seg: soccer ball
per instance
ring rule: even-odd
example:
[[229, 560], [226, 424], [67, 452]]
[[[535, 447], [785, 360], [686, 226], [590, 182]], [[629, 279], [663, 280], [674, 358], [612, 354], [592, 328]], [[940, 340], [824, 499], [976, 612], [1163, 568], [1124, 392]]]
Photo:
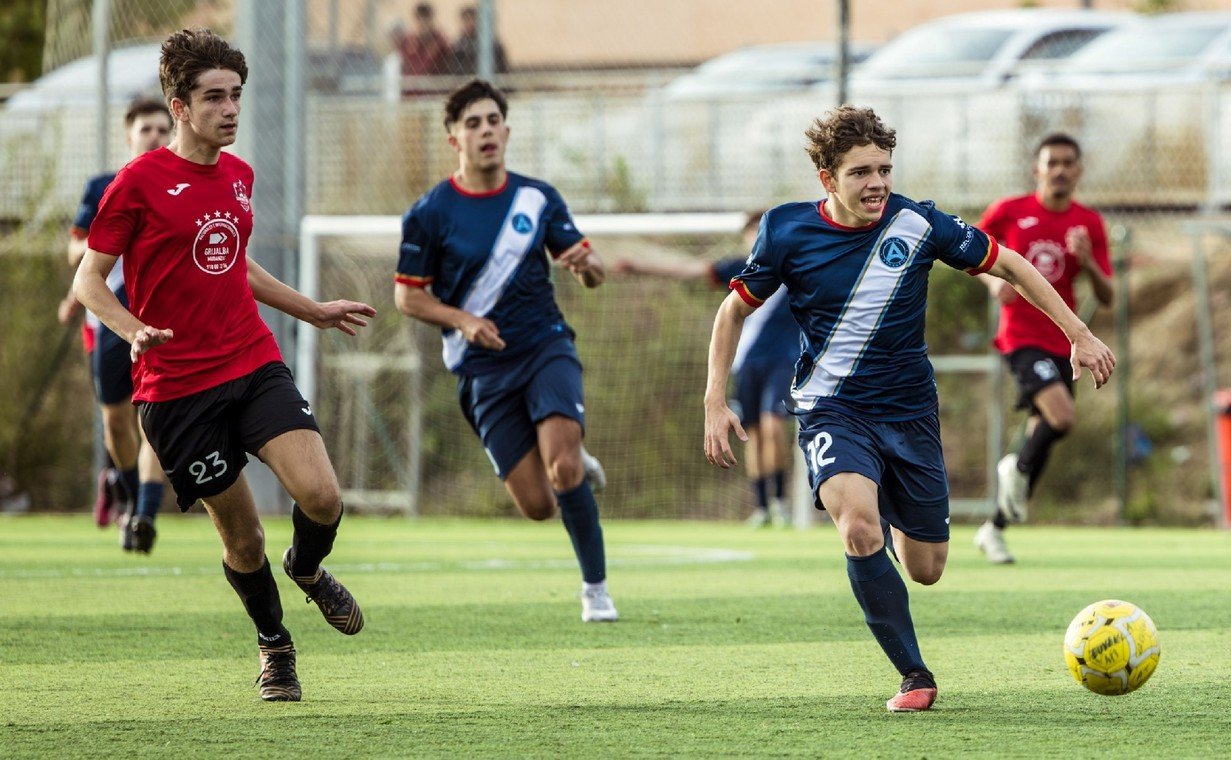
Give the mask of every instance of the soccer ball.
[[1067, 666], [1074, 679], [1089, 690], [1102, 695], [1121, 695], [1135, 690], [1147, 681], [1156, 669], [1160, 656], [1160, 646], [1155, 625], [1145, 612], [1133, 604], [1118, 600], [1104, 600], [1084, 608], [1070, 623], [1065, 636], [1064, 655]]

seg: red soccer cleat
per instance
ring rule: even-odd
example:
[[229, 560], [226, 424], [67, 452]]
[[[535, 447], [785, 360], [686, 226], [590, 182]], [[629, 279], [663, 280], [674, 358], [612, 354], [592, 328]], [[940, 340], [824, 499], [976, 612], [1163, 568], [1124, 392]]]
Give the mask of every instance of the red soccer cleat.
[[904, 677], [899, 693], [885, 703], [887, 708], [890, 712], [916, 712], [928, 710], [935, 701], [938, 691], [932, 673], [926, 670], [912, 670]]
[[96, 525], [100, 528], [105, 528], [110, 525], [112, 518], [112, 509], [114, 501], [110, 484], [110, 468], [104, 468], [100, 470], [98, 477], [98, 490], [93, 510], [93, 514]]

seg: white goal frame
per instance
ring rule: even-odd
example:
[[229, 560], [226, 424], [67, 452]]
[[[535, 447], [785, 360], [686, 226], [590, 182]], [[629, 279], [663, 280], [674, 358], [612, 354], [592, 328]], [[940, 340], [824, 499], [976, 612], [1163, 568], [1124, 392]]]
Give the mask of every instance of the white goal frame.
[[[1000, 356], [990, 349], [984, 354], [930, 356], [936, 373], [988, 374], [992, 388], [987, 404], [986, 464], [988, 491], [982, 498], [951, 499], [950, 514], [965, 517], [990, 514], [995, 501], [996, 465], [1001, 455], [1004, 419], [1001, 403], [1002, 377]], [[746, 218], [742, 212], [713, 212], [709, 213], [649, 213], [576, 215], [577, 227], [591, 236], [643, 235], [739, 234]], [[325, 240], [347, 236], [400, 238], [401, 216], [352, 215], [307, 215], [301, 219], [299, 239], [299, 291], [310, 298], [319, 299], [321, 242]], [[359, 501], [405, 511], [412, 517], [418, 514], [421, 463], [414, 456], [407, 464], [404, 493], [348, 491], [343, 483], [344, 501], [348, 494]], [[317, 401], [317, 329], [299, 320], [296, 333], [295, 378], [306, 399], [313, 404]], [[802, 454], [796, 446], [791, 500], [795, 526], [806, 529], [816, 518]], [[421, 372], [419, 356], [396, 359], [400, 367], [414, 373]], [[373, 354], [355, 357], [357, 371], [372, 371]], [[411, 409], [411, 437], [417, 440], [421, 418]]]

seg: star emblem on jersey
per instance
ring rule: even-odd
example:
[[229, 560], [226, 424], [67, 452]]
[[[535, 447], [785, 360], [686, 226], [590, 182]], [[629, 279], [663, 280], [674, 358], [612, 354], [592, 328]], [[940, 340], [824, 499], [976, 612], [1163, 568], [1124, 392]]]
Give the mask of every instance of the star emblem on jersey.
[[212, 213], [204, 213], [203, 218], [195, 220], [199, 229], [193, 244], [193, 259], [199, 269], [209, 274], [217, 275], [227, 272], [235, 263], [238, 258], [240, 238], [239, 231], [235, 223], [238, 218], [228, 212], [216, 211]]
[[892, 269], [898, 269], [905, 265], [909, 257], [910, 251], [909, 247], [905, 241], [898, 237], [890, 237], [881, 244], [878, 255], [881, 261], [888, 267]]
[[233, 184], [233, 188], [236, 199], [246, 213], [251, 211], [250, 203], [245, 185], [241, 180], [236, 180]]
[[167, 189], [167, 193], [172, 196], [178, 196], [186, 188], [190, 187], [190, 183], [179, 183], [173, 188]]

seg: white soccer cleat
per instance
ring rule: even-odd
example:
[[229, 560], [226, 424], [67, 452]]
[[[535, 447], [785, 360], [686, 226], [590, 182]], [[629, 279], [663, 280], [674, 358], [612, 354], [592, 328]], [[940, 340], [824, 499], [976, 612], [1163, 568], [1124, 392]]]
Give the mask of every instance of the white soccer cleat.
[[585, 479], [588, 480], [593, 491], [598, 492], [604, 490], [607, 482], [604, 469], [600, 461], [586, 450], [584, 445], [581, 450], [581, 455]]
[[979, 528], [974, 537], [974, 545], [984, 553], [988, 561], [994, 564], [1009, 564], [1015, 562], [1014, 558], [1009, 552], [1005, 543], [1002, 529], [995, 526], [992, 522], [988, 521]]
[[769, 511], [757, 508], [745, 519], [744, 523], [747, 527], [754, 530], [765, 526], [770, 523]]
[[611, 597], [605, 588], [598, 588], [588, 589], [583, 587], [581, 594], [582, 608], [581, 618], [583, 622], [614, 622], [618, 620], [618, 613]]
[[1026, 522], [1028, 506], [1029, 484], [1027, 476], [1018, 470], [1018, 454], [1008, 454], [1001, 459], [997, 465], [998, 483], [997, 501], [999, 510], [1008, 520], [1018, 523]]
[[791, 524], [791, 514], [789, 505], [782, 499], [772, 499], [769, 512], [772, 525], [777, 528], [788, 528]]

